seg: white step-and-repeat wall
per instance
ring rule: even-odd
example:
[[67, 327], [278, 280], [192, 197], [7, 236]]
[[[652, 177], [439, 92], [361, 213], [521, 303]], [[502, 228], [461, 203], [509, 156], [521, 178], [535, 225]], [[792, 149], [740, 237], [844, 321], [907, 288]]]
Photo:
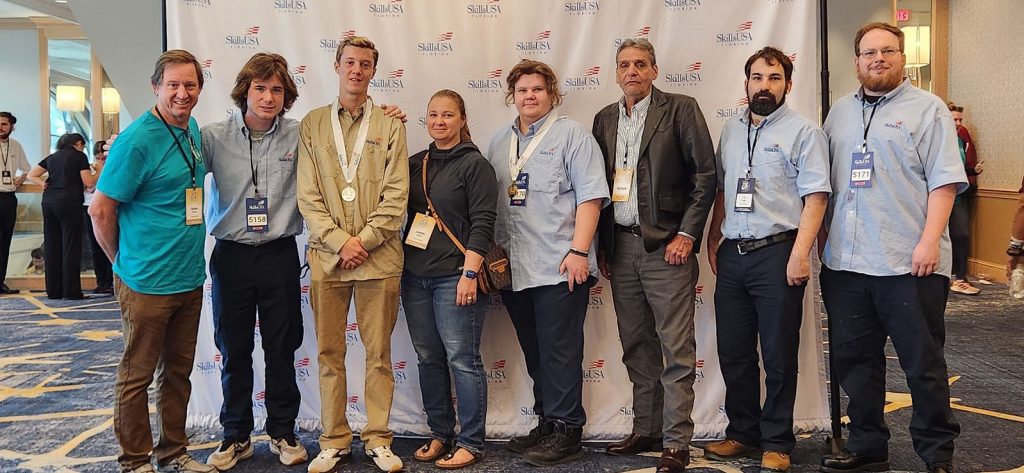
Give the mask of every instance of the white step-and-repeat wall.
[[[300, 95], [289, 115], [300, 120], [308, 110], [328, 103], [337, 95], [338, 83], [333, 67], [335, 48], [348, 35], [366, 36], [375, 41], [381, 57], [369, 92], [377, 103], [397, 104], [409, 114], [407, 127], [410, 153], [428, 144], [424, 115], [428, 97], [441, 88], [454, 89], [466, 99], [471, 130], [478, 144], [485, 148], [493, 132], [514, 120], [515, 109], [504, 104], [504, 77], [522, 57], [546, 62], [555, 69], [566, 97], [558, 112], [589, 126], [597, 110], [622, 96], [615, 82], [615, 49], [626, 38], [646, 37], [656, 46], [659, 74], [655, 85], [664, 91], [692, 95], [699, 101], [716, 144], [725, 120], [745, 110], [743, 62], [765, 44], [783, 49], [796, 63], [793, 92], [786, 99], [793, 109], [815, 120], [818, 112], [816, 41], [817, 9], [815, 0], [603, 0], [575, 1], [501, 0], [167, 0], [168, 46], [192, 51], [203, 65], [206, 84], [194, 114], [202, 126], [223, 119], [235, 109], [228, 95], [239, 68], [256, 52], [277, 52], [287, 58]], [[608, 440], [629, 433], [632, 420], [631, 390], [621, 356], [609, 283], [603, 280], [591, 290], [584, 361], [584, 400], [588, 416], [585, 437]], [[489, 385], [488, 437], [501, 438], [523, 433], [536, 425], [530, 383], [512, 326], [499, 300], [492, 299], [481, 348]], [[696, 327], [698, 356], [695, 410], [696, 438], [722, 437], [727, 421], [722, 404], [725, 390], [718, 367], [713, 301], [714, 279], [701, 253], [701, 277], [697, 290]], [[820, 314], [810, 298], [813, 287], [808, 290], [801, 342], [799, 387], [796, 405], [796, 430], [803, 432], [827, 430], [829, 421], [819, 318]], [[402, 314], [393, 335], [393, 363], [396, 388], [390, 426], [399, 434], [428, 434], [419, 393], [416, 358]], [[215, 425], [222, 400], [220, 385], [220, 356], [214, 344], [208, 283], [188, 413], [190, 425]], [[301, 392], [300, 427], [313, 430], [319, 426], [318, 366], [307, 280], [303, 281], [304, 342], [294, 358]], [[351, 423], [356, 430], [365, 424], [362, 347], [354, 317], [350, 312], [346, 339], [335, 343], [348, 343], [348, 397], [325, 402], [346, 403]], [[265, 417], [262, 351], [257, 330], [255, 362], [257, 380], [253, 400], [256, 416]]]

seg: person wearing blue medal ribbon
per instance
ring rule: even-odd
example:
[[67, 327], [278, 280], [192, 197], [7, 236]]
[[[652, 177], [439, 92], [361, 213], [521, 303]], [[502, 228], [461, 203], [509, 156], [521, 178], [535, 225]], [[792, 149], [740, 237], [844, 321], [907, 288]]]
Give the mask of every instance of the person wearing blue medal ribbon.
[[886, 340], [891, 339], [914, 401], [910, 430], [915, 450], [931, 472], [953, 472], [954, 441], [961, 431], [950, 407], [948, 375], [944, 352], [945, 333], [944, 316], [952, 265], [951, 244], [947, 226], [955, 195], [968, 189], [968, 180], [960, 157], [953, 118], [942, 99], [913, 85], [903, 74], [905, 63], [903, 31], [891, 25], [875, 22], [861, 27], [854, 40], [854, 62], [861, 88], [835, 102], [823, 127], [829, 141], [833, 192], [818, 244], [824, 241], [821, 276], [822, 298], [830, 320], [831, 355], [840, 385], [848, 396], [849, 438], [843, 453], [823, 457], [820, 469], [829, 473], [888, 470], [888, 430], [882, 413], [885, 402]]

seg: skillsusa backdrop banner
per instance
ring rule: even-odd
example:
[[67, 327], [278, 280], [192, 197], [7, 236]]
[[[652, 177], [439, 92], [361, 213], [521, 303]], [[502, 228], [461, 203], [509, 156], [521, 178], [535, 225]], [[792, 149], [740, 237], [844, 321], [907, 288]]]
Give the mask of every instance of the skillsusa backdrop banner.
[[[237, 72], [254, 52], [275, 52], [286, 56], [300, 95], [289, 115], [300, 120], [308, 110], [329, 103], [338, 93], [338, 79], [333, 67], [336, 46], [347, 36], [364, 35], [375, 41], [381, 57], [369, 92], [377, 103], [397, 104], [410, 115], [407, 125], [410, 153], [428, 144], [424, 115], [428, 99], [437, 89], [451, 88], [465, 97], [474, 140], [484, 149], [498, 128], [510, 126], [516, 110], [505, 104], [505, 76], [522, 57], [546, 62], [555, 69], [566, 97], [558, 112], [590, 127], [596, 111], [622, 96], [615, 82], [615, 49], [624, 39], [645, 37], [655, 45], [659, 72], [655, 85], [666, 92], [687, 94], [697, 98], [716, 142], [725, 121], [745, 110], [743, 62], [756, 50], [768, 44], [784, 50], [795, 62], [794, 88], [787, 101], [793, 109], [812, 119], [817, 119], [816, 1], [810, 0], [650, 0], [639, 1], [437, 0], [166, 0], [168, 47], [188, 49], [200, 59], [206, 81], [195, 115], [202, 126], [224, 119], [236, 110], [228, 96]], [[609, 283], [603, 280], [591, 290], [584, 361], [584, 398], [588, 419], [585, 436], [594, 439], [614, 438], [629, 433], [633, 416], [630, 385], [623, 365]], [[530, 384], [512, 326], [499, 300], [492, 299], [481, 348], [489, 385], [488, 437], [500, 438], [524, 433], [536, 424]], [[321, 402], [345, 403], [354, 429], [365, 426], [364, 353], [354, 315], [350, 312], [344, 343], [348, 344], [348, 397], [321, 400], [317, 383], [317, 352], [306, 279], [302, 295], [306, 334], [294, 360], [302, 396], [300, 427], [317, 429]], [[704, 254], [700, 254], [701, 273], [696, 302], [697, 365], [696, 404], [693, 415], [697, 438], [723, 437], [727, 421], [722, 407], [725, 390], [718, 367], [713, 301], [714, 281]], [[802, 432], [825, 430], [829, 425], [820, 329], [820, 313], [811, 297], [817, 288], [809, 287], [802, 333], [795, 429]], [[402, 314], [393, 335], [393, 364], [396, 388], [390, 426], [399, 434], [428, 434], [420, 398], [416, 359]], [[215, 425], [221, 404], [220, 357], [214, 343], [208, 284], [194, 371], [189, 420], [192, 425]], [[265, 417], [262, 349], [256, 331], [254, 414]]]

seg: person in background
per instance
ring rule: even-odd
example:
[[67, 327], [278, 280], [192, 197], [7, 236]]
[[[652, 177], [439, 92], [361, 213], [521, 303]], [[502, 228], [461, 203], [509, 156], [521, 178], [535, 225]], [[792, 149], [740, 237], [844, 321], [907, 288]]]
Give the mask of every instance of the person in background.
[[969, 131], [963, 124], [963, 115], [964, 107], [958, 106], [952, 102], [946, 103], [953, 117], [957, 132], [960, 155], [963, 162], [970, 186], [966, 192], [957, 195], [950, 215], [949, 230], [952, 246], [953, 260], [952, 273], [954, 277], [950, 290], [959, 294], [974, 295], [980, 293], [980, 289], [970, 283], [967, 278], [969, 248], [970, 240], [970, 215], [973, 202], [973, 196], [977, 189], [977, 176], [983, 172], [983, 162], [978, 161], [975, 147]]
[[18, 290], [10, 289], [5, 283], [12, 240], [17, 216], [18, 202], [15, 191], [24, 183], [27, 174], [31, 169], [22, 147], [18, 141], [11, 137], [18, 119], [11, 113], [3, 110], [0, 114], [0, 157], [2, 161], [0, 184], [0, 295], [17, 294]]
[[[96, 287], [92, 292], [96, 294], [103, 294], [108, 295], [113, 294], [113, 274], [111, 262], [106, 257], [96, 238], [91, 219], [88, 213], [95, 191], [95, 185], [87, 188], [84, 195], [83, 216], [83, 228], [90, 245], [90, 257], [95, 275]], [[102, 140], [96, 142], [92, 149], [94, 162], [98, 163], [105, 160], [105, 148], [107, 141]]]
[[[427, 131], [433, 140], [429, 148], [410, 157], [410, 184], [402, 295], [410, 336], [418, 357], [421, 394], [432, 438], [413, 454], [417, 461], [434, 461], [439, 468], [454, 469], [470, 466], [483, 458], [487, 405], [487, 380], [479, 349], [488, 300], [478, 298], [476, 278], [493, 237], [498, 189], [494, 169], [471, 140], [463, 97], [451, 90], [441, 90], [433, 95], [428, 104], [426, 118]], [[452, 404], [452, 377], [458, 402], [459, 436], [455, 434], [456, 414]], [[457, 245], [441, 228], [441, 224], [459, 240]]]
[[84, 137], [76, 132], [62, 135], [58, 140], [56, 152], [45, 158], [28, 173], [28, 180], [43, 187], [42, 205], [44, 238], [44, 250], [46, 262], [45, 285], [48, 298], [53, 299], [79, 300], [84, 298], [81, 288], [81, 262], [83, 222], [81, 212], [83, 206], [85, 188], [94, 186], [103, 167], [103, 160], [97, 161], [95, 176], [83, 151], [86, 145]]
[[1021, 187], [1019, 190], [1019, 196], [1018, 205], [1011, 226], [1011, 235], [1009, 245], [1007, 251], [1008, 258], [1007, 263], [1007, 277], [1010, 277], [1011, 273], [1018, 264], [1024, 264], [1024, 178], [1022, 178]]

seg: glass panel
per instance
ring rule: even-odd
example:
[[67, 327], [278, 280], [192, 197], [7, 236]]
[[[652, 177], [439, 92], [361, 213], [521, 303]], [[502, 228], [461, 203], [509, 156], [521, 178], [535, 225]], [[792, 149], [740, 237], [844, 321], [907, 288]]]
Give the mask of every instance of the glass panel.
[[907, 61], [905, 72], [915, 85], [925, 90], [932, 91], [932, 40], [932, 30], [931, 26], [932, 14], [932, 0], [897, 0], [896, 7], [897, 26], [904, 32], [905, 38], [904, 50]]
[[90, 90], [90, 44], [85, 40], [61, 39], [48, 41], [49, 73], [50, 139], [50, 152], [55, 151], [57, 141], [64, 133], [81, 133], [89, 144], [91, 142], [91, 121], [90, 117], [92, 112]]

